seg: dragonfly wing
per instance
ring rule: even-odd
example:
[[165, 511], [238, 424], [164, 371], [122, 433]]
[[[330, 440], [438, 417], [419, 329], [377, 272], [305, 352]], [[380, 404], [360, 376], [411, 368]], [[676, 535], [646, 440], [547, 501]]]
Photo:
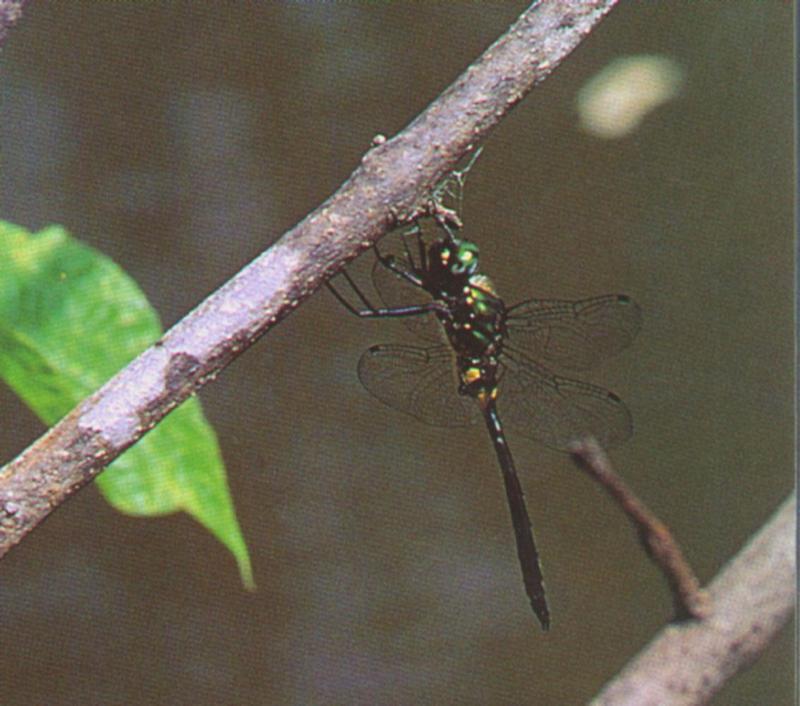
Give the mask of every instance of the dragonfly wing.
[[480, 418], [478, 406], [473, 399], [459, 394], [454, 355], [446, 345], [427, 348], [404, 345], [376, 345], [366, 350], [359, 360], [358, 375], [363, 386], [375, 397], [388, 406], [411, 415], [425, 423], [436, 426], [457, 427], [472, 424]]
[[567, 451], [570, 443], [588, 435], [594, 436], [604, 448], [610, 448], [623, 442], [633, 434], [632, 416], [622, 401], [612, 392], [591, 384], [555, 375], [534, 361], [513, 354], [513, 358], [504, 355], [503, 363], [506, 370], [500, 385], [499, 404], [504, 419], [528, 437], [557, 450]]
[[528, 355], [547, 366], [569, 370], [584, 370], [599, 360], [612, 356], [629, 346], [641, 328], [642, 322], [641, 310], [633, 300], [624, 295], [607, 295], [578, 301], [532, 299], [508, 308], [506, 322], [509, 341]]

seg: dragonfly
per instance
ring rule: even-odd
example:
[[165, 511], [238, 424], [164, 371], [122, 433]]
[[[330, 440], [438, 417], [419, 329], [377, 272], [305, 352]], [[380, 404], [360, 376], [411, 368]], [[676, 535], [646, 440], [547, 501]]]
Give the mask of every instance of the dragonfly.
[[521, 484], [506, 437], [504, 421], [524, 435], [553, 449], [568, 451], [572, 442], [591, 434], [607, 449], [625, 441], [633, 434], [631, 412], [614, 392], [552, 371], [581, 371], [629, 346], [642, 326], [641, 309], [625, 294], [612, 294], [574, 301], [551, 299], [531, 299], [506, 307], [488, 276], [481, 272], [478, 246], [437, 220], [442, 234], [428, 245], [418, 224], [400, 236], [396, 253], [385, 253], [377, 249], [371, 278], [384, 306], [374, 306], [345, 269], [341, 273], [361, 304], [354, 306], [329, 283], [329, 290], [347, 310], [361, 318], [401, 318], [427, 345], [383, 344], [368, 347], [358, 362], [358, 377], [366, 390], [384, 404], [434, 426], [461, 427], [484, 421], [502, 473], [524, 586], [532, 609], [543, 630], [549, 630], [550, 618], [541, 565]]

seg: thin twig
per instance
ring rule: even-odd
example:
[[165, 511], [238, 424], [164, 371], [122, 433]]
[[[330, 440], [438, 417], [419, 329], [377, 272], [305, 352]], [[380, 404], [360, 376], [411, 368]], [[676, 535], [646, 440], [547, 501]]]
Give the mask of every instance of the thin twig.
[[796, 603], [796, 497], [794, 492], [780, 507], [766, 524], [718, 575], [707, 588], [714, 605], [714, 614], [702, 621], [691, 621], [667, 626], [612, 680], [592, 702], [590, 706], [694, 706], [707, 703], [731, 677], [753, 664], [791, 618]]
[[691, 618], [700, 620], [709, 616], [712, 608], [707, 593], [701, 589], [700, 583], [667, 526], [656, 517], [634, 493], [614, 470], [605, 452], [593, 438], [587, 438], [573, 444], [570, 450], [577, 465], [584, 470], [595, 480], [615, 499], [634, 525], [645, 550], [662, 571], [672, 592], [676, 616], [679, 620]]
[[0, 558], [19, 542], [56, 507], [91, 480], [196, 389], [217, 376], [223, 368], [293, 310], [350, 259], [373, 244], [399, 222], [407, 222], [423, 214], [433, 189], [537, 83], [543, 81], [610, 11], [618, 0], [550, 0], [536, 3], [408, 127], [391, 140], [376, 139], [354, 173], [336, 193], [165, 334], [163, 338], [82, 403], [16, 459], [0, 470]]

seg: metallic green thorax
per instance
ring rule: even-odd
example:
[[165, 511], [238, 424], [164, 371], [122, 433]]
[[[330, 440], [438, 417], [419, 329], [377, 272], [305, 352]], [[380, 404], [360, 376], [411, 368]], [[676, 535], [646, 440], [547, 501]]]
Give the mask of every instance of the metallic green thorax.
[[504, 334], [505, 307], [489, 278], [479, 272], [479, 251], [477, 245], [467, 240], [450, 237], [433, 243], [428, 251], [429, 269], [424, 286], [434, 298], [445, 302], [447, 311], [436, 313], [457, 356], [461, 393], [475, 398], [483, 405], [496, 398], [497, 392], [498, 357], [502, 350]]

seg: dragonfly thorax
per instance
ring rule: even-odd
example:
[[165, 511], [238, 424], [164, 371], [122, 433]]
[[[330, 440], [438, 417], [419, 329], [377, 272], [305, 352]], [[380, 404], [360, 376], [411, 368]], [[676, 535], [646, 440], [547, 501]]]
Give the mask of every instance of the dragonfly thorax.
[[489, 280], [484, 275], [474, 275], [468, 279], [457, 293], [447, 298], [448, 312], [438, 317], [456, 354], [474, 359], [500, 355], [504, 333], [505, 308], [501, 299], [496, 296]]
[[458, 356], [475, 361], [499, 355], [504, 331], [505, 308], [490, 279], [479, 271], [479, 251], [477, 245], [467, 240], [449, 237], [434, 242], [428, 250], [428, 269], [425, 279], [425, 287], [433, 297], [445, 304], [444, 311], [436, 313], [446, 332], [449, 341]]

